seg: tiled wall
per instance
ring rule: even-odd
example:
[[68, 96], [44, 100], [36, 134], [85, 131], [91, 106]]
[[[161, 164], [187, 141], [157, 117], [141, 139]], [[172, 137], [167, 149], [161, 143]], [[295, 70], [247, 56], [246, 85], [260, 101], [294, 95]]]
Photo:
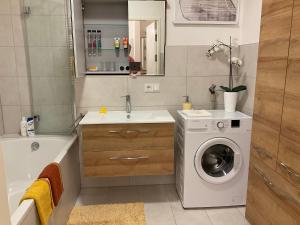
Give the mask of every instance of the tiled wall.
[[[0, 122], [0, 134], [15, 134], [19, 132], [20, 117], [30, 115], [33, 103], [35, 107], [35, 113], [40, 115], [43, 121], [39, 125], [39, 129], [45, 132], [61, 132], [65, 127], [69, 128], [73, 118], [73, 90], [71, 78], [69, 75], [69, 64], [67, 38], [65, 25], [65, 0], [42, 1], [26, 0], [25, 2], [31, 6], [31, 12], [30, 16], [25, 16], [21, 13], [23, 0], [0, 0], [0, 95], [1, 99]], [[26, 27], [27, 31], [25, 31], [25, 22], [28, 23]]]
[[240, 94], [239, 105], [238, 109], [241, 111], [251, 115], [253, 114], [254, 101], [255, 91], [256, 79], [257, 67], [258, 51], [259, 47], [257, 42], [256, 44], [241, 45], [240, 50], [240, 57], [244, 60], [244, 64], [241, 68], [239, 72], [240, 76], [239, 76], [237, 81], [238, 83], [247, 85], [248, 89], [247, 91]]
[[[76, 104], [78, 111], [84, 113], [90, 110], [98, 110], [101, 105], [105, 105], [111, 110], [123, 110], [125, 106], [125, 100], [120, 97], [129, 93], [132, 98], [133, 109], [139, 110], [152, 109], [167, 109], [171, 110], [180, 109], [184, 100], [182, 96], [189, 95], [194, 108], [199, 109], [210, 109], [211, 107], [209, 88], [211, 84], [224, 85], [228, 85], [228, 64], [222, 56], [211, 59], [208, 59], [205, 54], [210, 46], [168, 46], [166, 49], [166, 76], [162, 77], [145, 77], [131, 78], [119, 76], [115, 77], [109, 76], [93, 76], [77, 79], [75, 83], [76, 97]], [[249, 90], [241, 95], [241, 103], [239, 108], [246, 112], [251, 114], [254, 91], [254, 86], [256, 66], [254, 62], [256, 62], [256, 55], [257, 45], [241, 46], [240, 50], [236, 50], [236, 54], [241, 54], [246, 63], [239, 71], [235, 71], [235, 84], [244, 83], [249, 86]], [[147, 83], [160, 83], [160, 93], [144, 93], [144, 85]], [[217, 101], [217, 108], [223, 108], [223, 96], [222, 92], [218, 92]]]
[[[2, 106], [0, 112], [0, 132], [4, 132], [7, 134], [13, 134], [19, 132], [19, 124], [22, 114], [28, 114], [31, 105], [30, 98], [29, 87], [25, 48], [24, 46], [23, 23], [21, 12], [20, 0], [0, 0], [0, 94]], [[4, 121], [1, 121], [2, 116]]]

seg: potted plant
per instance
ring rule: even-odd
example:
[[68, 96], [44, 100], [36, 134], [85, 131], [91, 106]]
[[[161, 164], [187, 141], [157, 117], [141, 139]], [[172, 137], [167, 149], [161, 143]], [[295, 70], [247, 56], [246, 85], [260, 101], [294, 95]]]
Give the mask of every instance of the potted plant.
[[223, 86], [219, 86], [224, 92], [224, 103], [225, 111], [228, 112], [235, 112], [236, 110], [237, 101], [238, 97], [238, 93], [242, 91], [247, 90], [247, 88], [245, 85], [241, 85], [236, 87], [233, 86], [233, 66], [238, 67], [242, 66], [242, 60], [236, 57], [232, 57], [232, 41], [230, 36], [230, 44], [228, 45], [220, 41], [217, 41], [217, 43], [212, 45], [210, 49], [208, 50], [207, 55], [208, 57], [212, 57], [215, 53], [219, 52], [223, 52], [226, 56], [228, 51], [229, 51], [228, 61], [230, 66], [228, 67], [230, 68], [229, 75], [229, 83], [228, 87]]

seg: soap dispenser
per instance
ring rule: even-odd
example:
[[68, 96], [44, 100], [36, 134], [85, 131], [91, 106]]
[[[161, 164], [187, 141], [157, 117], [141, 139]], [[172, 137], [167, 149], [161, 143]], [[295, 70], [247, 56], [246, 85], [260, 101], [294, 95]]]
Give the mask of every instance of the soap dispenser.
[[192, 105], [190, 101], [189, 100], [189, 96], [182, 96], [185, 98], [185, 102], [183, 104], [183, 110], [191, 110], [192, 109]]

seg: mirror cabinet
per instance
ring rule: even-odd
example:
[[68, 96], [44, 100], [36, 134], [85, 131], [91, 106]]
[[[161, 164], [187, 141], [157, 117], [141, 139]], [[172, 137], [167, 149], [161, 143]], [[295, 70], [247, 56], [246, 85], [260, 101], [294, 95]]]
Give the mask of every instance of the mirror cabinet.
[[99, 75], [120, 75], [151, 76], [164, 75], [165, 67], [165, 25], [166, 21], [165, 14], [165, 0], [154, 0], [150, 1], [146, 0], [71, 0], [72, 31], [74, 50], [74, 64], [76, 76], [79, 77], [90, 75], [94, 76]]

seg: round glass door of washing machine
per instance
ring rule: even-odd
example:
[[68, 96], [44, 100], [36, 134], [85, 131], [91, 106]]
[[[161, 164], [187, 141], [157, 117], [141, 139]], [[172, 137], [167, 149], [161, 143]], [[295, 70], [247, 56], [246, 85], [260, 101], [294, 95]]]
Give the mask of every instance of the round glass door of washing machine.
[[195, 158], [195, 168], [199, 176], [204, 180], [210, 183], [216, 184], [220, 184], [225, 183], [237, 176], [238, 172], [241, 170], [242, 162], [241, 152], [239, 147], [236, 143], [229, 139], [225, 138], [214, 138], [207, 141], [200, 146], [196, 153]]

